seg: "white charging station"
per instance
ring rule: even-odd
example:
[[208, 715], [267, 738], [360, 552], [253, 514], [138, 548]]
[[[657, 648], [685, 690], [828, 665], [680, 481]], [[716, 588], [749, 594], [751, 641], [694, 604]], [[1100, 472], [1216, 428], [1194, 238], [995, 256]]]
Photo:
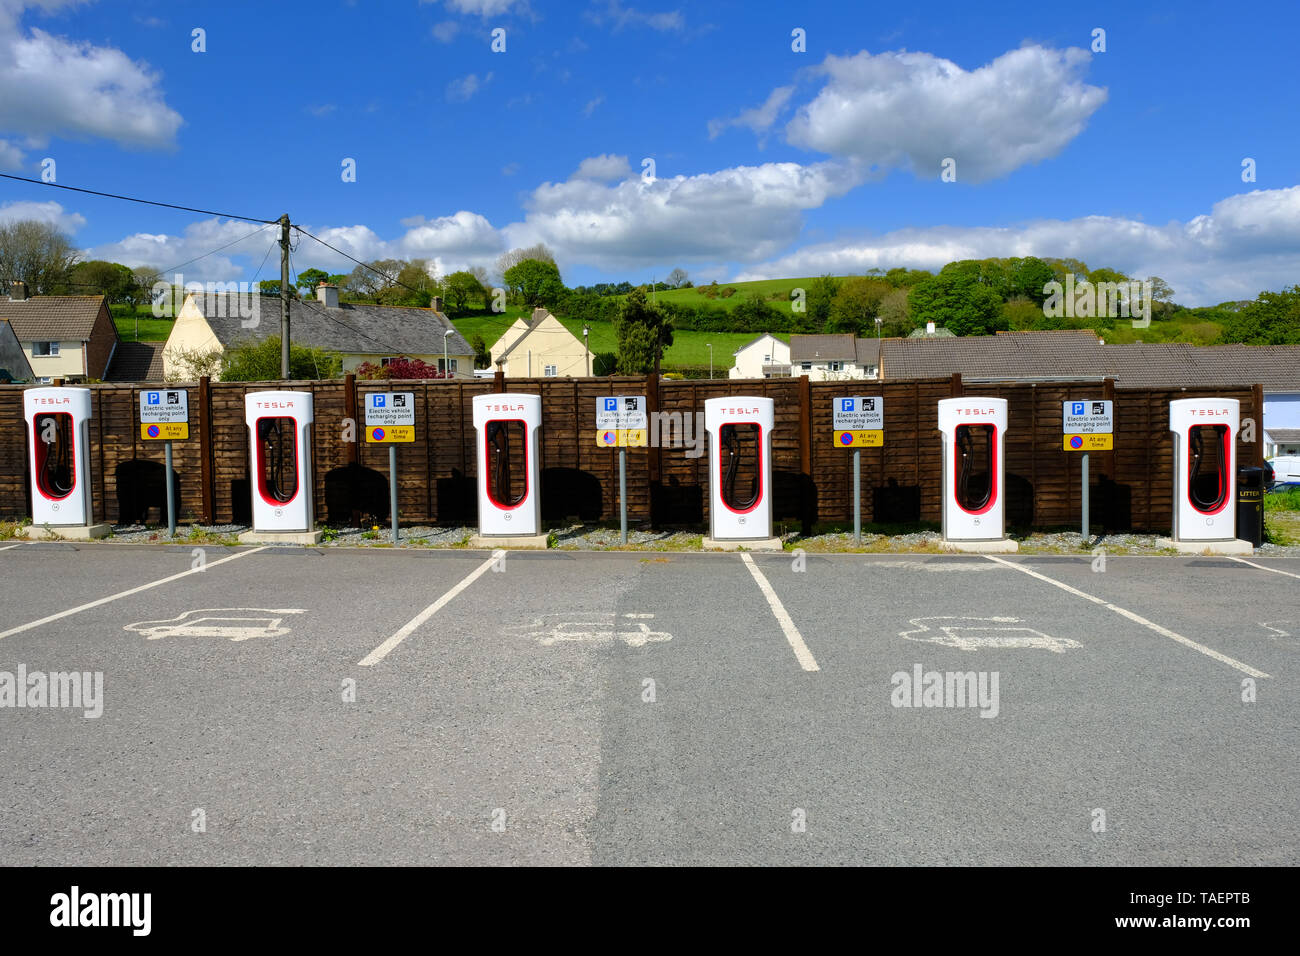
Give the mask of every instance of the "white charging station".
[[89, 423], [92, 411], [91, 392], [86, 388], [50, 387], [24, 390], [24, 416], [27, 423], [32, 500], [32, 529], [37, 532], [46, 527], [60, 536], [82, 539], [102, 537], [108, 532], [108, 525], [94, 525], [89, 448]]
[[268, 390], [247, 393], [245, 397], [246, 423], [249, 429], [250, 471], [253, 529], [240, 537], [245, 542], [317, 543], [321, 532], [314, 531], [313, 478], [311, 447], [311, 427], [314, 420], [314, 405], [312, 392]]
[[[1173, 435], [1174, 465], [1173, 543], [1192, 543], [1197, 551], [1201, 542], [1213, 542], [1229, 546], [1229, 550], [1244, 550], [1236, 543], [1236, 445], [1240, 421], [1239, 400], [1218, 398], [1194, 398], [1171, 401], [1169, 427]], [[1239, 542], [1247, 551], [1254, 550], [1248, 542]]]
[[1017, 551], [1019, 545], [1005, 537], [1005, 441], [1008, 419], [1007, 400], [982, 397], [962, 397], [941, 400], [938, 404], [938, 425], [943, 441], [942, 482], [942, 531], [944, 540], [959, 550], [984, 551]]
[[546, 538], [541, 532], [540, 457], [541, 399], [539, 395], [506, 393], [476, 395], [472, 402], [476, 441], [478, 517], [480, 546], [546, 547]]
[[707, 548], [733, 549], [742, 546], [752, 550], [780, 550], [781, 542], [772, 535], [772, 441], [774, 422], [774, 400], [762, 397], [736, 396], [705, 400], [705, 427], [709, 449], [710, 533], [703, 546]]

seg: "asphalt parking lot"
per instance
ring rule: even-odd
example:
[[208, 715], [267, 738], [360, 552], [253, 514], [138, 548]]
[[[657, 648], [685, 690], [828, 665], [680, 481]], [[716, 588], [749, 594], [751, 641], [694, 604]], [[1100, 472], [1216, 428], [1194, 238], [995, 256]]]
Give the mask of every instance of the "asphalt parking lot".
[[[0, 546], [0, 762], [0, 856], [8, 865], [582, 863], [852, 864], [1295, 864], [1300, 861], [1300, 559], [1110, 557], [1101, 570], [1092, 557], [518, 552], [275, 549], [29, 543]], [[31, 674], [102, 673], [97, 716], [32, 696]]]

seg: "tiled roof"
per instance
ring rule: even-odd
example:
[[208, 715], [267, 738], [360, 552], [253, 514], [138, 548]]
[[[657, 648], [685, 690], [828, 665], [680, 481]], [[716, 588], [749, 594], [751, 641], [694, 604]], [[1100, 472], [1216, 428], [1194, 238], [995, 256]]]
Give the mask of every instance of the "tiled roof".
[[790, 343], [792, 364], [813, 361], [838, 361], [855, 362], [857, 353], [854, 336], [850, 334], [818, 334], [812, 335], [796, 334], [791, 336]]
[[1300, 442], [1300, 428], [1271, 428], [1265, 427], [1265, 432], [1271, 441], [1278, 444], [1288, 444]]
[[859, 338], [855, 340], [856, 363], [861, 366], [873, 366], [879, 364], [879, 360], [882, 340], [875, 338]]
[[85, 341], [90, 339], [92, 330], [105, 298], [101, 296], [35, 296], [18, 302], [6, 297], [0, 297], [0, 319], [8, 320], [20, 341]]
[[[332, 309], [317, 301], [290, 299], [290, 335], [293, 342], [347, 354], [374, 355], [440, 355], [443, 351], [443, 331], [452, 327], [445, 314], [429, 309], [394, 307], [348, 303]], [[281, 301], [277, 296], [253, 296], [230, 293], [197, 293], [192, 297], [223, 347], [246, 340], [259, 341], [279, 334]], [[458, 331], [447, 337], [447, 353], [458, 356], [473, 355], [474, 351]]]
[[105, 380], [109, 382], [160, 382], [164, 381], [163, 358], [163, 343], [154, 343], [120, 342], [115, 349]]
[[1091, 330], [1065, 330], [1057, 331], [1000, 333], [996, 335], [932, 339], [887, 339], [882, 345], [882, 374], [890, 380], [942, 377], [957, 372], [970, 379], [1031, 380], [1114, 377], [1119, 387], [1209, 387], [1259, 384], [1269, 391], [1300, 391], [1300, 346], [1259, 346], [1233, 345], [1202, 347], [1186, 343], [1155, 343], [1104, 346]]

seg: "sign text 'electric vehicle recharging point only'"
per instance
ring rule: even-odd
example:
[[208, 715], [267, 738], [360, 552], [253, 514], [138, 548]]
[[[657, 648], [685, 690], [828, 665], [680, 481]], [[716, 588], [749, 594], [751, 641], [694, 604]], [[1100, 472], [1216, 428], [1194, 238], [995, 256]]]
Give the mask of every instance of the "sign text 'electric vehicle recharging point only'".
[[540, 458], [541, 399], [539, 395], [500, 393], [475, 396], [473, 400], [473, 419], [476, 432], [477, 485], [479, 534], [476, 546], [546, 547], [546, 538], [541, 531]]
[[1172, 545], [1183, 550], [1251, 553], [1254, 547], [1249, 543], [1236, 538], [1236, 445], [1240, 420], [1239, 400], [1219, 398], [1195, 398], [1170, 401], [1169, 428], [1173, 435], [1174, 487]]
[[314, 418], [313, 393], [304, 391], [256, 391], [245, 395], [246, 423], [249, 429], [251, 492], [253, 529], [240, 537], [245, 542], [274, 542], [317, 543], [321, 533], [314, 531], [313, 474], [311, 451], [311, 429]]
[[752, 550], [781, 550], [781, 541], [772, 536], [772, 437], [774, 422], [774, 403], [771, 398], [736, 396], [705, 400], [705, 426], [709, 445], [710, 534], [703, 544], [704, 548], [734, 549], [742, 546]]
[[1005, 439], [1008, 417], [1006, 399], [975, 397], [942, 399], [938, 404], [938, 426], [943, 438], [942, 483], [942, 529], [944, 540], [959, 550], [986, 551], [1017, 551], [1019, 545], [1005, 537]]
[[82, 539], [101, 537], [108, 533], [108, 525], [93, 525], [93, 506], [89, 448], [89, 424], [92, 408], [90, 389], [51, 387], [26, 389], [23, 393], [24, 415], [27, 425], [32, 505], [32, 534], [48, 526], [51, 531], [63, 537]]

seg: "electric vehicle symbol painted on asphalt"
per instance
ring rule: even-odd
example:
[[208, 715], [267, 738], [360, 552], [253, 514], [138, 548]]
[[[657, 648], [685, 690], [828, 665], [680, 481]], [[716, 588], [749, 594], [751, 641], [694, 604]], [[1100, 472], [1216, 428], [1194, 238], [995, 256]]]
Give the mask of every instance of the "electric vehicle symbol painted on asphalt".
[[286, 615], [307, 613], [304, 609], [224, 608], [188, 610], [172, 619], [138, 622], [124, 626], [124, 630], [144, 634], [150, 641], [167, 637], [224, 637], [236, 642], [256, 638], [280, 636], [289, 633], [290, 628], [281, 625]]
[[561, 612], [534, 617], [528, 624], [507, 627], [506, 632], [536, 639], [543, 647], [565, 642], [612, 644], [616, 639], [631, 647], [641, 647], [651, 643], [667, 642], [673, 638], [670, 633], [651, 630], [647, 621], [653, 620], [654, 615], [645, 613], [594, 613], [573, 615]]
[[[1035, 629], [1025, 626], [1023, 620], [1013, 617], [986, 617], [938, 616], [912, 619], [907, 622], [917, 629], [901, 632], [899, 636], [909, 640], [931, 643], [970, 651], [995, 648], [1012, 648], [1044, 649], [1056, 653], [1081, 647], [1080, 643], [1071, 639], [1053, 637]], [[933, 627], [924, 622], [955, 622], [938, 624]]]

